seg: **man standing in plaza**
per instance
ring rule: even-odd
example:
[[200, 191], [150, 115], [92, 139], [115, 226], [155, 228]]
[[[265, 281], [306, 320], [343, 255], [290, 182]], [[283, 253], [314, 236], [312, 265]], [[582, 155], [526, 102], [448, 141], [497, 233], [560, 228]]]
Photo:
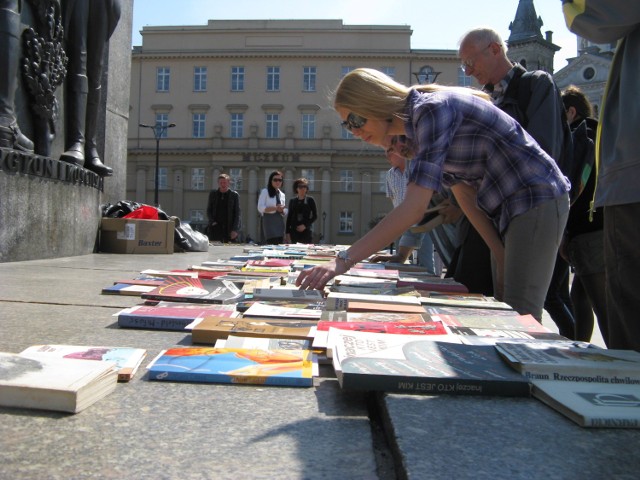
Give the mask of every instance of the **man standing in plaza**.
[[241, 224], [241, 212], [239, 202], [239, 194], [230, 188], [230, 176], [222, 172], [218, 177], [218, 189], [210, 191], [207, 207], [207, 214], [209, 221], [207, 232], [210, 241], [215, 241], [227, 243], [236, 241]]

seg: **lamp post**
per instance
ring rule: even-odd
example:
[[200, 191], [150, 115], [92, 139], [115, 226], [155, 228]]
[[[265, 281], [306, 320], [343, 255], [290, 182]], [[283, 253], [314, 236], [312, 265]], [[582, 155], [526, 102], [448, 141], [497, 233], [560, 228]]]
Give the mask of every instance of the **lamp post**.
[[139, 126], [152, 129], [156, 142], [155, 182], [154, 199], [154, 205], [159, 208], [159, 150], [160, 140], [166, 132], [168, 128], [171, 128], [177, 125], [173, 123], [166, 125], [164, 125], [157, 123], [154, 125], [149, 125], [140, 123]]

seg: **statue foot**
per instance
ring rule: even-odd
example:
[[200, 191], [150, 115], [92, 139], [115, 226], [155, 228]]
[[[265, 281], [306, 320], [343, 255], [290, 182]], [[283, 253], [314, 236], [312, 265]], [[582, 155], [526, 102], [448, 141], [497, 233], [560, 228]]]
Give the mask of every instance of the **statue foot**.
[[113, 169], [107, 166], [102, 163], [99, 157], [95, 156], [90, 158], [85, 161], [85, 168], [94, 172], [102, 177], [111, 176], [113, 175]]
[[0, 124], [0, 147], [9, 148], [16, 150], [27, 152], [34, 152], [34, 145], [32, 141], [23, 134], [18, 127], [16, 121], [12, 120], [13, 121], [2, 123], [8, 123], [8, 125]]
[[75, 143], [60, 156], [60, 160], [63, 161], [80, 166], [83, 166], [85, 162], [84, 152], [84, 148], [82, 144]]

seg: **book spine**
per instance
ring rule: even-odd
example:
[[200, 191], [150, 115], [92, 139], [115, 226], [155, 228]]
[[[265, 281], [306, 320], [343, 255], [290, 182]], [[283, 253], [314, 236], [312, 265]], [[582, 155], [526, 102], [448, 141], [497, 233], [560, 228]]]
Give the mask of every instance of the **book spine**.
[[584, 423], [582, 425], [586, 427], [601, 428], [640, 428], [640, 419], [636, 418], [617, 418], [595, 417], [589, 417], [584, 419]]
[[177, 381], [205, 383], [240, 384], [258, 385], [281, 386], [304, 387], [309, 387], [313, 385], [313, 379], [310, 377], [285, 377], [275, 376], [267, 377], [245, 376], [234, 376], [218, 373], [195, 374], [188, 372], [170, 372], [149, 370], [149, 378], [153, 380], [170, 381]]
[[410, 378], [394, 376], [353, 375], [343, 372], [340, 384], [344, 390], [380, 391], [409, 394], [417, 394], [438, 395], [443, 394], [466, 395], [507, 396], [516, 396], [527, 397], [531, 396], [531, 387], [529, 383], [520, 381], [497, 381], [465, 380], [430, 378]]
[[185, 327], [194, 321], [194, 318], [172, 317], [154, 317], [129, 314], [120, 314], [118, 317], [118, 326], [124, 328], [132, 328], [156, 330], [184, 331]]

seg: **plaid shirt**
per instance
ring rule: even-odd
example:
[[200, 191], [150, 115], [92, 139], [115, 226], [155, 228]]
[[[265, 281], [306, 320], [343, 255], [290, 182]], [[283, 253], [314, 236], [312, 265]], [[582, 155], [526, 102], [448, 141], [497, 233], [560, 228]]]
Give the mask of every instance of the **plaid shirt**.
[[403, 173], [398, 167], [393, 167], [387, 172], [386, 181], [386, 196], [391, 199], [394, 208], [398, 206], [403, 200], [405, 196], [409, 175], [408, 175], [408, 164]]
[[438, 192], [462, 182], [477, 189], [477, 204], [493, 221], [502, 235], [513, 218], [547, 201], [559, 197], [569, 190], [570, 183], [562, 174], [555, 163], [522, 128], [516, 121], [496, 107], [469, 92], [449, 90], [429, 93], [413, 90], [408, 96], [405, 112], [407, 119], [405, 126], [406, 136], [413, 141], [415, 151], [409, 174], [409, 181]]

